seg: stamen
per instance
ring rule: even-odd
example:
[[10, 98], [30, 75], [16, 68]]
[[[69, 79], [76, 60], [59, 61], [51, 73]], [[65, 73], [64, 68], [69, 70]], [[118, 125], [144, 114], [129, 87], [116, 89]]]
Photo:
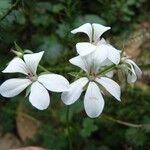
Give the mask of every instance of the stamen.
[[31, 74], [33, 73], [28, 73], [27, 77], [26, 78], [32, 81], [33, 81], [33, 77], [35, 77]]

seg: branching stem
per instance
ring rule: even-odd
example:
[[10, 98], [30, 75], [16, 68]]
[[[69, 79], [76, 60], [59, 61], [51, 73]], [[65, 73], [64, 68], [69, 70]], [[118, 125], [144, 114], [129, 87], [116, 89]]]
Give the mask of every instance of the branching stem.
[[0, 17], [0, 22], [8, 16], [6, 15], [9, 15], [13, 10], [14, 9], [16, 8], [20, 1], [21, 0], [15, 0], [17, 1], [13, 4], [12, 5], [6, 12], [5, 14], [4, 12], [4, 15]]
[[111, 121], [125, 126], [136, 128], [141, 128], [147, 126], [144, 124], [136, 124], [124, 121], [116, 119], [107, 115], [103, 114], [102, 115], [103, 118]]

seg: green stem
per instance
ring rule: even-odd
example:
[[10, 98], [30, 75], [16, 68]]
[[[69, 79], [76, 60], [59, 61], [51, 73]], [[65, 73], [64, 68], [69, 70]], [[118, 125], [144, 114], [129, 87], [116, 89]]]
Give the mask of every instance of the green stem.
[[144, 124], [135, 124], [128, 122], [127, 122], [120, 120], [114, 118], [104, 114], [101, 116], [106, 119], [114, 122], [125, 126], [136, 128], [141, 128], [147, 126]]
[[12, 5], [10, 8], [11, 9], [8, 9], [6, 13], [0, 18], [0, 22], [8, 16], [6, 15], [9, 15], [13, 10], [14, 9], [16, 8], [20, 1], [21, 0], [15, 0], [17, 1], [13, 4]]
[[71, 137], [70, 127], [69, 116], [70, 109], [68, 105], [67, 107], [66, 118], [66, 122], [68, 135], [69, 149], [69, 150], [73, 150], [72, 142]]
[[113, 64], [107, 67], [98, 74], [100, 75], [104, 75], [109, 72], [113, 70], [116, 66], [117, 65]]
[[46, 68], [41, 65], [39, 65], [39, 68], [44, 71], [48, 73], [50, 73], [50, 71], [46, 69]]

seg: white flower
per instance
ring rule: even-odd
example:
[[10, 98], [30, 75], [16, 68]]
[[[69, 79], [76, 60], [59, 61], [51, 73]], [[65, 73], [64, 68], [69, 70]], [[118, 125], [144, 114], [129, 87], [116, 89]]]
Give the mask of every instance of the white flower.
[[87, 34], [90, 40], [90, 42], [81, 42], [76, 44], [76, 48], [79, 55], [84, 56], [92, 52], [96, 52], [98, 53], [102, 63], [105, 59], [108, 59], [115, 64], [119, 64], [120, 60], [120, 51], [115, 48], [106, 42], [103, 38], [101, 40], [100, 38], [103, 33], [110, 29], [110, 27], [106, 27], [102, 25], [94, 23], [93, 24], [87, 23], [71, 31], [71, 33], [75, 34], [79, 32], [83, 32], [83, 33]]
[[122, 65], [121, 65], [123, 70], [127, 75], [127, 82], [129, 83], [133, 83], [139, 78], [141, 78], [142, 72], [140, 68], [135, 64], [135, 62], [131, 60], [127, 57], [122, 57], [122, 59], [121, 59], [123, 63]]
[[94, 23], [93, 24], [87, 23], [86, 23], [77, 28], [71, 31], [71, 33], [75, 34], [79, 32], [82, 32], [88, 35], [89, 39], [91, 43], [94, 42], [92, 43], [96, 43], [100, 40], [99, 39], [103, 33], [112, 28], [108, 27], [106, 27], [102, 25]]
[[27, 78], [16, 78], [10, 79], [4, 82], [0, 87], [0, 94], [5, 97], [13, 97], [17, 95], [30, 85], [31, 85], [30, 95], [29, 96], [29, 100], [33, 106], [40, 110], [46, 109], [49, 105], [50, 101], [50, 97], [48, 91], [46, 90], [49, 90], [55, 92], [60, 92], [67, 91], [69, 87], [69, 83], [63, 76], [56, 74], [46, 74], [38, 76], [37, 75], [36, 73], [38, 65], [44, 53], [43, 50], [42, 52], [31, 54], [25, 54], [23, 58], [25, 60], [21, 60], [23, 59], [17, 57], [12, 60], [8, 65], [5, 70], [1, 71], [4, 73], [21, 73], [27, 76], [25, 77]]
[[67, 105], [73, 104], [74, 102], [78, 100], [81, 94], [84, 90], [86, 87], [87, 89], [84, 98], [84, 107], [86, 112], [89, 117], [93, 118], [98, 117], [101, 113], [104, 107], [104, 101], [103, 97], [101, 93], [103, 93], [101, 89], [99, 88], [102, 86], [112, 95], [118, 100], [120, 101], [120, 86], [114, 81], [113, 80], [106, 77], [102, 77], [98, 74], [100, 67], [98, 59], [97, 59], [93, 53], [85, 56], [80, 56], [80, 55], [71, 59], [70, 58], [70, 63], [79, 67], [85, 71], [87, 75], [87, 77], [82, 77], [71, 84], [69, 90], [65, 92], [63, 92], [61, 97], [63, 102]]

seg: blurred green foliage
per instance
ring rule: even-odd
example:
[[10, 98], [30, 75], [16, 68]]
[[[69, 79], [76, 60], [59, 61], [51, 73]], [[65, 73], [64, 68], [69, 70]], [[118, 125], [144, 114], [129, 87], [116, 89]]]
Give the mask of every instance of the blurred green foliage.
[[[112, 27], [111, 35], [116, 35], [121, 39], [127, 37], [134, 27], [137, 24], [142, 21], [149, 20], [148, 5], [150, 0], [118, 0], [114, 1], [110, 0], [97, 0], [93, 1], [89, 0], [75, 0], [77, 1], [69, 0], [0, 0], [0, 70], [4, 69], [6, 65], [14, 56], [9, 50], [14, 47], [14, 42], [16, 42], [22, 47], [26, 49], [33, 50], [34, 52], [44, 50], [45, 52], [44, 58], [41, 63], [47, 67], [50, 71], [62, 74], [66, 76], [71, 80], [69, 72], [75, 72], [75, 69], [68, 62], [69, 59], [76, 54], [75, 49], [75, 43], [82, 40], [79, 35], [72, 35], [70, 31], [82, 24], [87, 22], [104, 24]], [[108, 120], [102, 115], [97, 119], [88, 119], [83, 108], [83, 96], [80, 100], [70, 107], [70, 113], [69, 118], [70, 124], [69, 126], [74, 149], [97, 150], [112, 150], [121, 149], [128, 150], [132, 149], [139, 150], [148, 150], [150, 146], [149, 137], [150, 139], [150, 126], [143, 128], [134, 128], [125, 126]], [[1, 97], [0, 100], [0, 132], [4, 133], [9, 132], [17, 134], [16, 120], [17, 110], [19, 103], [24, 103], [25, 107], [31, 111], [28, 114], [42, 123], [34, 139], [24, 142], [24, 145], [37, 145], [49, 149], [60, 150], [68, 148], [68, 134], [66, 122], [66, 113], [67, 107], [60, 101], [60, 95], [51, 94], [51, 104], [48, 110], [42, 111], [38, 111], [29, 104], [28, 100], [24, 100], [23, 96], [11, 99], [11, 101]], [[136, 86], [123, 89], [122, 103], [118, 103], [112, 98], [108, 97], [106, 100], [107, 105], [105, 106], [104, 113], [113, 116], [118, 119], [139, 124], [150, 124], [149, 92], [141, 88], [137, 88]], [[0, 74], [0, 82], [2, 83], [6, 79], [13, 76]]]

